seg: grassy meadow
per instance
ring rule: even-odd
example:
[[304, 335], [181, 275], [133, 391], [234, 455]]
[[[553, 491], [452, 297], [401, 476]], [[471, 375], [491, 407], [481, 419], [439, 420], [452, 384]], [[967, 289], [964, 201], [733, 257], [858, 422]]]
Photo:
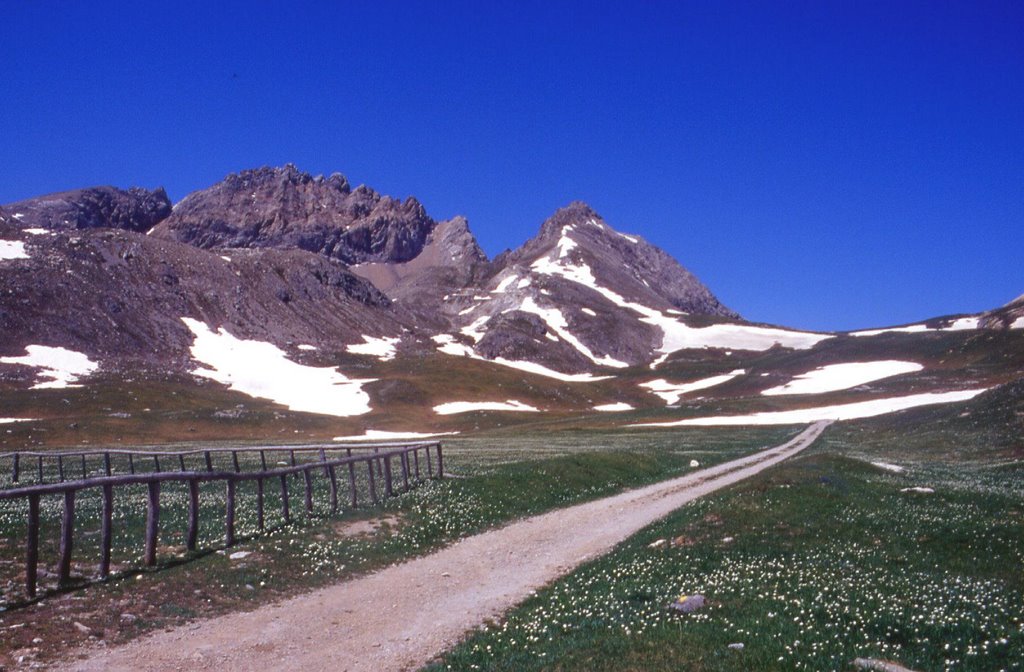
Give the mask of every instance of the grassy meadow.
[[[850, 670], [856, 656], [895, 661], [914, 670], [1016, 670], [1024, 666], [1024, 470], [1021, 460], [1020, 396], [1010, 388], [964, 408], [926, 409], [871, 421], [833, 425], [810, 451], [716, 495], [692, 503], [625, 542], [612, 553], [577, 569], [448, 653], [429, 670], [735, 670]], [[681, 595], [704, 594], [706, 608], [685, 616], [667, 608]]]

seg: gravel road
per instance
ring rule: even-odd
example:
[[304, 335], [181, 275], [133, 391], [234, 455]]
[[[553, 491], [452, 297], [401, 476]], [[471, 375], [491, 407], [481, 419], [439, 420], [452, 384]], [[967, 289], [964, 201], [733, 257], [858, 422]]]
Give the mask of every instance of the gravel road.
[[457, 642], [468, 631], [489, 618], [495, 618], [539, 588], [572, 570], [581, 563], [604, 553], [639, 530], [690, 501], [751, 476], [795, 454], [812, 444], [829, 423], [816, 423], [785, 444], [671, 480], [526, 519], [460, 541], [433, 554], [251, 612], [223, 616], [145, 637], [121, 648], [96, 652], [91, 657], [69, 664], [72, 670], [272, 670], [276, 669], [374, 671], [416, 669]]

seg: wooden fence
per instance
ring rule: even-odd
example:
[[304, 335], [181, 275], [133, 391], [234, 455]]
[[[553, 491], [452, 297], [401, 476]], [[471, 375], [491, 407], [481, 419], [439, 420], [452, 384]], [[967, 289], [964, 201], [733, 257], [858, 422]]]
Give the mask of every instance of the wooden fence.
[[[31, 462], [33, 484], [0, 490], [0, 500], [24, 499], [28, 501], [25, 585], [28, 598], [36, 596], [39, 555], [40, 503], [42, 496], [63, 496], [63, 505], [59, 543], [58, 584], [66, 584], [70, 578], [75, 522], [75, 500], [77, 492], [93, 488], [101, 490], [101, 516], [99, 577], [106, 578], [110, 569], [115, 488], [144, 484], [148, 487], [145, 532], [144, 565], [155, 566], [160, 515], [160, 495], [162, 483], [174, 482], [187, 484], [189, 496], [186, 549], [196, 551], [199, 526], [199, 483], [222, 481], [226, 489], [224, 542], [229, 547], [235, 543], [236, 485], [250, 480], [256, 483], [257, 528], [264, 531], [265, 481], [278, 480], [282, 516], [286, 524], [292, 520], [287, 477], [301, 473], [305, 487], [305, 509], [308, 516], [313, 513], [314, 476], [322, 473], [327, 482], [332, 513], [339, 508], [339, 467], [347, 471], [348, 499], [352, 507], [359, 506], [356, 484], [357, 469], [367, 471], [370, 501], [375, 504], [385, 497], [393, 497], [398, 486], [408, 492], [411, 483], [424, 480], [419, 456], [422, 451], [428, 478], [443, 478], [443, 456], [440, 442], [341, 447], [331, 446], [273, 447], [197, 450], [173, 452], [149, 452], [125, 450], [102, 450], [58, 452], [21, 452], [0, 454], [0, 464], [10, 459], [12, 483], [21, 483], [26, 475], [23, 467]], [[238, 455], [253, 457], [258, 453], [259, 469], [243, 471]], [[268, 467], [267, 456], [287, 455], [288, 461]], [[81, 478], [69, 480], [70, 465], [81, 469]], [[89, 465], [98, 461], [101, 465], [97, 474], [90, 474]], [[392, 460], [399, 461], [400, 481], [393, 472]], [[344, 457], [329, 459], [328, 452], [346, 452]], [[190, 469], [188, 463], [201, 459], [200, 469]], [[230, 457], [230, 469], [217, 464]], [[383, 491], [378, 493], [377, 479], [383, 480]], [[114, 473], [126, 465], [127, 474]], [[316, 458], [301, 463], [297, 458]], [[143, 471], [143, 466], [152, 466], [152, 470]]]

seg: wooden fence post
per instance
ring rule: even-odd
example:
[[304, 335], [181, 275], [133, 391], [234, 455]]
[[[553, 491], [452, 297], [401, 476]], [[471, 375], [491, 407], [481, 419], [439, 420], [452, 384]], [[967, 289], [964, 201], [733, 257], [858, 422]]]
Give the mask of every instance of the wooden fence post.
[[285, 522], [286, 523], [290, 522], [290, 517], [288, 493], [287, 476], [282, 474], [280, 477], [281, 488], [282, 508], [283, 517]]
[[337, 481], [335, 466], [331, 466], [327, 468], [330, 485], [330, 505], [332, 513], [336, 513], [338, 509], [338, 504]]
[[104, 469], [107, 476], [110, 476], [112, 472], [111, 463], [111, 458], [109, 452], [104, 452]]
[[197, 549], [197, 544], [199, 521], [199, 482], [195, 479], [188, 480], [189, 496], [189, 502], [188, 523], [186, 545], [188, 551], [193, 551]]
[[81, 456], [81, 462], [82, 478], [84, 481], [87, 477], [87, 470], [86, 457], [83, 452]]
[[12, 482], [16, 483], [19, 481], [20, 469], [20, 453], [15, 452], [13, 456], [12, 471]]
[[369, 477], [369, 487], [372, 503], [377, 505], [378, 499], [375, 482], [374, 465], [375, 458], [367, 458], [368, 471]]
[[212, 459], [210, 451], [204, 451], [205, 462], [206, 464], [206, 468], [208, 472], [213, 470]]
[[390, 456], [385, 455], [383, 458], [379, 458], [383, 461], [383, 466], [385, 482], [385, 497], [394, 497], [392, 481], [392, 474], [390, 460]]
[[418, 453], [419, 453], [419, 447], [415, 447], [413, 453], [415, 474], [415, 478], [417, 482], [422, 481], [420, 469]]
[[113, 490], [113, 486], [108, 484], [102, 487], [101, 538], [101, 557], [99, 574], [101, 578], [105, 578], [109, 575], [112, 541]]
[[64, 483], [65, 479], [63, 457], [64, 456], [58, 455], [58, 467], [59, 481]]
[[178, 454], [180, 470], [181, 471], [183, 472], [186, 471], [185, 463], [183, 454]]
[[40, 495], [33, 493], [28, 496], [29, 501], [28, 524], [26, 544], [26, 593], [29, 598], [36, 597], [39, 539]]
[[433, 464], [430, 452], [430, 446], [426, 446], [424, 450], [427, 462], [428, 472], [428, 476], [433, 479]]
[[236, 473], [240, 472], [240, 468], [237, 451], [232, 451], [232, 459], [234, 470]]
[[[354, 462], [349, 462], [348, 465], [349, 477], [351, 492], [351, 506], [356, 509], [357, 506], [357, 493], [355, 475], [355, 469]], [[352, 458], [352, 453], [351, 448], [347, 448], [346, 453], [348, 458]]]
[[233, 478], [228, 478], [226, 482], [226, 496], [225, 543], [227, 547], [233, 546], [235, 542], [235, 497], [236, 485]]
[[437, 476], [440, 480], [444, 475], [443, 468], [443, 460], [441, 443], [439, 441], [436, 445], [437, 459], [437, 463], [438, 471]]
[[148, 483], [148, 498], [144, 564], [149, 567], [156, 565], [156, 553], [158, 529], [160, 510], [159, 496], [160, 496], [160, 481], [152, 481]]
[[129, 470], [131, 474], [135, 474], [135, 471], [133, 455], [132, 453], [128, 453], [129, 469]]
[[73, 531], [75, 504], [75, 493], [72, 489], [64, 492], [64, 505], [62, 519], [60, 546], [59, 577], [58, 581], [60, 585], [66, 584], [70, 578], [71, 559], [73, 546]]
[[37, 460], [38, 464], [38, 479], [39, 483], [44, 483], [43, 457], [40, 455]]
[[312, 478], [309, 468], [302, 470], [305, 488], [305, 507], [308, 515], [312, 515], [313, 511], [313, 501]]

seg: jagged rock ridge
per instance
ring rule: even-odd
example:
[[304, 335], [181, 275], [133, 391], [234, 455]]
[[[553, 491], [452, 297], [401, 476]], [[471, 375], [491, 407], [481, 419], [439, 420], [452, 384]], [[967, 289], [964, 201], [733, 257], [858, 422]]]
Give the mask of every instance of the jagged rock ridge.
[[9, 217], [23, 227], [56, 230], [99, 228], [109, 227], [140, 232], [145, 232], [170, 215], [172, 210], [171, 203], [163, 187], [152, 191], [134, 187], [124, 190], [108, 186], [100, 186], [50, 194], [8, 204]]
[[374, 262], [399, 263], [410, 261], [419, 255], [437, 224], [414, 197], [402, 201], [380, 194], [366, 186], [351, 188], [347, 179], [336, 173], [328, 178], [314, 177], [290, 164], [282, 168], [261, 168], [233, 174], [209, 188], [189, 195], [174, 207], [173, 213], [153, 231], [153, 235], [183, 242], [205, 249], [245, 248], [295, 248], [317, 253], [351, 264]]

